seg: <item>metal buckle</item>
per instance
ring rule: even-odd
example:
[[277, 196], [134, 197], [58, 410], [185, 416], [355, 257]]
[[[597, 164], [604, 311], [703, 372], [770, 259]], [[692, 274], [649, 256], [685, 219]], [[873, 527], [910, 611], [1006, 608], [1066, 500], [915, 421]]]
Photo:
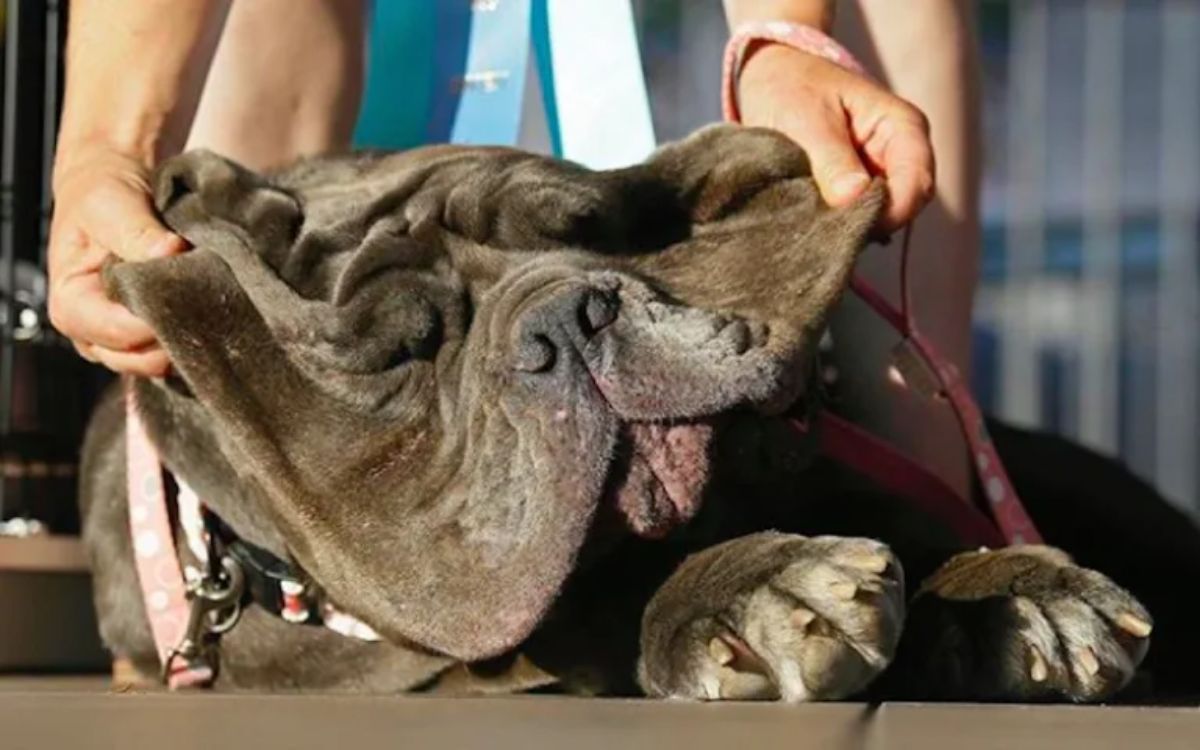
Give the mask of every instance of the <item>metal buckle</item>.
[[241, 602], [245, 589], [245, 575], [239, 563], [232, 556], [224, 555], [221, 559], [221, 571], [218, 575], [208, 574], [189, 583], [187, 589], [187, 597], [191, 605], [186, 629], [182, 640], [163, 661], [162, 680], [167, 682], [172, 673], [175, 659], [182, 658], [189, 665], [200, 663], [209, 668], [215, 676], [217, 665], [217, 659], [213, 648], [220, 637], [234, 627], [240, 618], [242, 607]]
[[942, 386], [929, 364], [920, 356], [910, 339], [904, 337], [892, 350], [890, 363], [888, 367], [888, 379], [897, 385], [907, 388], [926, 398], [933, 399], [946, 398]]

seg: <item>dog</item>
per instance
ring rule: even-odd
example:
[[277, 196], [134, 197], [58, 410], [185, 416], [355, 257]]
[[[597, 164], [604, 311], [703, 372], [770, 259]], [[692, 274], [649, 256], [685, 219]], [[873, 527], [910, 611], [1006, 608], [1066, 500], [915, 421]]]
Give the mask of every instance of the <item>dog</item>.
[[[237, 537], [301, 573], [308, 587], [379, 635], [370, 641], [284, 620], [250, 601], [219, 645], [219, 687], [230, 689], [477, 692], [525, 690], [698, 699], [834, 700], [849, 697], [1088, 702], [1128, 695], [1135, 673], [1152, 675], [1154, 695], [1185, 694], [1196, 686], [1195, 604], [1178, 582], [1200, 580], [1200, 532], [1119, 465], [1058, 439], [993, 424], [994, 438], [1034, 516], [1056, 546], [970, 549], [938, 520], [818, 455], [813, 438], [788, 427], [787, 417], [819, 407], [818, 342], [886, 199], [880, 182], [846, 209], [822, 204], [802, 149], [769, 130], [718, 125], [662, 147], [640, 166], [602, 172], [510, 149], [448, 146], [316, 158], [260, 175], [209, 152], [189, 152], [163, 163], [154, 180], [154, 202], [165, 222], [196, 248], [180, 256], [106, 268], [108, 293], [153, 326], [174, 363], [172, 377], [131, 382], [141, 420], [171, 474], [185, 481]], [[102, 637], [112, 652], [149, 676], [159, 669], [128, 532], [124, 400], [115, 389], [97, 408], [83, 448], [81, 505]]]

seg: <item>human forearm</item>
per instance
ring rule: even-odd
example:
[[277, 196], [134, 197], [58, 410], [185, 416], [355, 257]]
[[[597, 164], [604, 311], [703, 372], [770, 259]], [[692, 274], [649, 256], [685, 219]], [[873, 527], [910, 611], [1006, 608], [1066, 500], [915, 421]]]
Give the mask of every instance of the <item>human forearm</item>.
[[804, 24], [828, 32], [832, 29], [835, 13], [836, 0], [724, 0], [725, 14], [731, 29], [750, 22], [778, 20]]
[[189, 85], [202, 71], [194, 64], [217, 24], [223, 4], [216, 0], [141, 0], [115, 3], [98, 0], [76, 0], [72, 6], [67, 42], [64, 105], [55, 170], [56, 183], [81, 153], [96, 145], [116, 150], [150, 167], [165, 148], [164, 136], [167, 125], [189, 95]]

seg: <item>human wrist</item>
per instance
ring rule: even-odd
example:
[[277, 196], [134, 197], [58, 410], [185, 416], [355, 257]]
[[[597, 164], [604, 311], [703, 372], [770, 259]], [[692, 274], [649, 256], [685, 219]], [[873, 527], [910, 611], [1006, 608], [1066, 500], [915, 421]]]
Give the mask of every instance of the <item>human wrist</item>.
[[51, 178], [52, 193], [57, 197], [80, 177], [117, 167], [123, 172], [133, 175], [148, 173], [156, 163], [155, 151], [152, 145], [138, 145], [125, 137], [98, 130], [93, 130], [64, 139], [60, 138], [57, 146]]
[[95, 85], [76, 86], [72, 96], [70, 91], [64, 104], [62, 123], [58, 136], [52, 177], [55, 185], [80, 162], [115, 158], [145, 170], [152, 169], [165, 154], [168, 147], [165, 140], [175, 103], [172, 97], [155, 93], [152, 81], [123, 82], [116, 90], [108, 88], [105, 97], [94, 96], [92, 91], [105, 90]]
[[731, 30], [753, 23], [779, 21], [809, 26], [824, 33], [830, 33], [834, 25], [836, 2], [832, 0], [725, 0], [726, 17]]
[[158, 162], [162, 130], [167, 118], [146, 115], [116, 122], [89, 122], [78, 127], [64, 128], [60, 133], [56, 146], [55, 172], [79, 159], [102, 151], [118, 153], [148, 168]]
[[785, 21], [773, 20], [743, 24], [734, 29], [725, 51], [722, 89], [723, 109], [727, 120], [740, 121], [739, 97], [742, 84], [771, 76], [771, 71], [782, 65], [793, 73], [798, 65], [811, 65], [815, 69], [832, 65], [860, 75], [866, 75], [864, 69], [851, 53], [826, 34], [811, 26]]

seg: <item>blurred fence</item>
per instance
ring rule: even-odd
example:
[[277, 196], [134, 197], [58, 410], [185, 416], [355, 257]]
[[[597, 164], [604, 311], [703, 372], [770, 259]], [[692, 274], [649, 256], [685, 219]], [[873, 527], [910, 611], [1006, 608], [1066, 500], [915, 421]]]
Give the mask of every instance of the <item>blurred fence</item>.
[[1015, 421], [1051, 428], [1119, 456], [1181, 505], [1199, 512], [1196, 462], [1200, 459], [1198, 390], [1198, 210], [1200, 206], [1200, 4], [1192, 0], [1015, 0], [983, 3], [980, 17], [986, 64], [988, 158], [984, 193], [985, 241], [983, 275], [977, 310], [978, 327], [977, 388], [987, 407]]

